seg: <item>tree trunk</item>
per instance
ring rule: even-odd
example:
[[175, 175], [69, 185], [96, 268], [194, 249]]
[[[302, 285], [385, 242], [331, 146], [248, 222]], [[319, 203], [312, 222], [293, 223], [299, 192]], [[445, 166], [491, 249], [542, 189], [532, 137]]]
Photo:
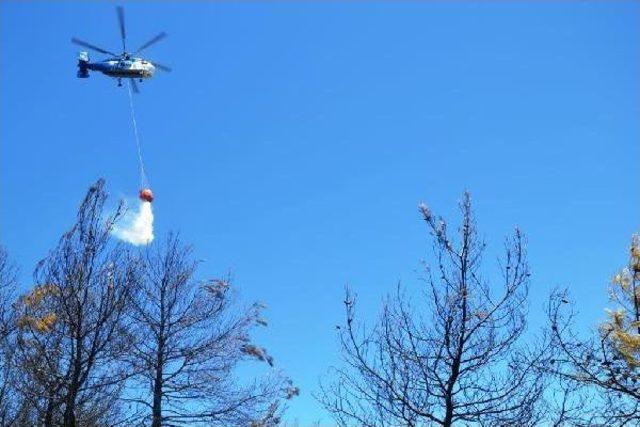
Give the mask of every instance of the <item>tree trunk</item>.
[[162, 372], [163, 374], [162, 365], [162, 357], [159, 351], [158, 358], [158, 364], [156, 368], [156, 377], [154, 381], [153, 399], [152, 418], [152, 427], [162, 427]]
[[152, 427], [162, 427], [162, 401], [163, 379], [163, 369], [164, 359], [163, 355], [164, 351], [164, 336], [165, 320], [164, 316], [165, 304], [165, 293], [164, 288], [161, 289], [160, 306], [161, 316], [160, 320], [158, 340], [158, 345], [156, 359], [156, 374], [154, 382], [152, 417]]
[[46, 412], [43, 421], [44, 427], [52, 427], [54, 426], [53, 419], [54, 406], [52, 398], [49, 398], [47, 404]]
[[[80, 326], [78, 326], [75, 339], [76, 343], [75, 352], [73, 363], [73, 369], [72, 376], [66, 398], [64, 417], [64, 427], [76, 427], [76, 410], [75, 406], [77, 397], [80, 387], [80, 378], [82, 374], [82, 356], [83, 340]], [[78, 317], [82, 319], [82, 309], [78, 308]], [[76, 323], [81, 326], [81, 319]]]
[[64, 427], [76, 427], [75, 408], [75, 402], [73, 402], [71, 398], [69, 398], [65, 409], [64, 418]]
[[[74, 381], [72, 381], [70, 389], [67, 396], [65, 404], [64, 421], [64, 427], [76, 427], [75, 405], [77, 396], [78, 385], [77, 384], [76, 378], [74, 378]], [[78, 372], [79, 375], [79, 369]]]

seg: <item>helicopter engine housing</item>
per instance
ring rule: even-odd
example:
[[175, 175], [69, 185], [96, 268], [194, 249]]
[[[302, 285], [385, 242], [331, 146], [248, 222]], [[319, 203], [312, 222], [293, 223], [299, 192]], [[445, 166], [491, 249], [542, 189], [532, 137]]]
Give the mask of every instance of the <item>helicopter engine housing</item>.
[[83, 51], [79, 53], [78, 58], [78, 68], [77, 77], [80, 78], [88, 78], [89, 76], [88, 68], [89, 60], [90, 62], [88, 52]]

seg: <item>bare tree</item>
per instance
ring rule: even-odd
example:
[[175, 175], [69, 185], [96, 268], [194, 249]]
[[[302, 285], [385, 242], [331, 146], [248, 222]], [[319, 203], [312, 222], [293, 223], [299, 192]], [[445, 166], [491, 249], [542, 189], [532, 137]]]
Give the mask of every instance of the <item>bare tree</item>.
[[329, 385], [323, 385], [320, 399], [339, 425], [387, 426], [466, 425], [491, 426], [532, 426], [541, 419], [538, 409], [543, 390], [543, 375], [533, 367], [542, 356], [542, 350], [533, 351], [521, 344], [526, 325], [529, 273], [523, 236], [518, 229], [505, 243], [505, 255], [499, 263], [500, 275], [483, 277], [481, 265], [485, 244], [478, 236], [469, 195], [465, 194], [460, 206], [462, 219], [457, 241], [452, 237], [444, 219], [435, 217], [423, 203], [419, 208], [433, 238], [435, 268], [426, 270], [426, 289], [414, 305], [414, 297], [399, 287], [394, 296], [387, 299], [377, 322], [370, 330], [356, 320], [356, 300], [348, 290], [345, 302], [346, 324], [341, 326], [340, 341], [345, 366], [332, 368], [333, 379]]
[[117, 398], [127, 374], [124, 364], [118, 362], [128, 350], [130, 341], [124, 321], [129, 299], [138, 277], [138, 264], [122, 246], [111, 244], [110, 232], [120, 213], [120, 208], [112, 217], [104, 218], [104, 205], [107, 197], [102, 179], [90, 188], [80, 207], [75, 225], [63, 235], [58, 244], [39, 264], [34, 273], [35, 286], [16, 303], [18, 331], [18, 358], [22, 371], [21, 390], [40, 423], [46, 426], [61, 425], [68, 427], [111, 424], [110, 418], [116, 406]]
[[575, 424], [590, 425], [637, 425], [640, 421], [640, 237], [634, 236], [631, 246], [629, 264], [613, 278], [609, 291], [610, 299], [616, 307], [608, 311], [609, 319], [600, 324], [598, 331], [590, 335], [580, 334], [574, 329], [577, 311], [566, 290], [558, 290], [551, 294], [548, 311], [552, 346], [555, 350], [555, 354], [548, 363], [541, 366], [542, 369], [556, 376], [565, 387], [580, 389], [582, 396], [587, 395], [588, 405], [584, 405], [582, 416]]
[[17, 284], [17, 269], [10, 261], [6, 249], [0, 245], [0, 426], [14, 426], [18, 422], [22, 406], [22, 400], [15, 387], [16, 370], [14, 357], [15, 353], [15, 317], [11, 305], [14, 301]]
[[261, 379], [242, 384], [234, 376], [234, 371], [241, 361], [252, 357], [273, 366], [273, 360], [265, 349], [252, 343], [249, 334], [254, 326], [267, 323], [260, 317], [261, 307], [256, 304], [244, 311], [233, 306], [227, 279], [199, 282], [193, 278], [197, 267], [190, 248], [182, 245], [177, 237], [171, 235], [163, 247], [158, 246], [147, 253], [144, 278], [131, 314], [138, 329], [140, 340], [136, 342], [133, 361], [142, 386], [139, 394], [131, 393], [128, 399], [146, 409], [143, 423], [154, 427], [190, 425], [241, 425], [269, 426], [278, 422], [280, 407], [279, 400], [289, 398], [298, 393], [290, 381], [275, 371]]

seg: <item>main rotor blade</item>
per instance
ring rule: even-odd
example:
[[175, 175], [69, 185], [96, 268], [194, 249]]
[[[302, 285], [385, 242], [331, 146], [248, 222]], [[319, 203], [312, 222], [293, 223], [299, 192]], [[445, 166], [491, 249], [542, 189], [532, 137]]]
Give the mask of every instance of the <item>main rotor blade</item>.
[[130, 78], [130, 84], [132, 89], [134, 93], [138, 94], [139, 93], [139, 89], [137, 83], [136, 83], [134, 78]]
[[161, 40], [167, 36], [166, 32], [161, 32], [138, 48], [134, 53], [138, 53]]
[[74, 37], [71, 40], [72, 43], [88, 48], [101, 53], [110, 55], [114, 56], [118, 56], [118, 55], [112, 52], [91, 44], [87, 42], [81, 40]]
[[124, 14], [124, 10], [122, 6], [118, 6], [117, 8], [117, 12], [120, 30], [122, 40], [123, 48], [123, 52], [126, 52], [126, 45], [125, 41], [126, 37], [125, 28]]
[[163, 71], [167, 72], [171, 72], [172, 70], [171, 68], [164, 65], [160, 64], [156, 62], [151, 62], [155, 67]]

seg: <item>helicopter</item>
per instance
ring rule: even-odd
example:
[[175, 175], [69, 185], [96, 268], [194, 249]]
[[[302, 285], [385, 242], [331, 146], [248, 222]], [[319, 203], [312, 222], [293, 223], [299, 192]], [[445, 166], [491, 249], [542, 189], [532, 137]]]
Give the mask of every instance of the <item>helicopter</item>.
[[135, 79], [141, 82], [145, 79], [153, 77], [157, 68], [168, 73], [172, 70], [168, 67], [163, 65], [138, 56], [140, 52], [163, 39], [168, 35], [164, 32], [161, 32], [143, 44], [136, 50], [132, 52], [128, 52], [126, 48], [126, 38], [124, 14], [124, 9], [120, 6], [116, 8], [122, 42], [122, 53], [118, 54], [99, 47], [95, 45], [73, 37], [70, 42], [106, 55], [112, 56], [105, 60], [97, 62], [90, 62], [89, 53], [85, 51], [81, 51], [78, 56], [78, 67], [77, 78], [89, 78], [89, 70], [100, 72], [110, 77], [117, 79], [119, 88], [122, 85], [122, 79], [126, 78], [130, 79], [132, 89], [136, 93], [140, 92]]

